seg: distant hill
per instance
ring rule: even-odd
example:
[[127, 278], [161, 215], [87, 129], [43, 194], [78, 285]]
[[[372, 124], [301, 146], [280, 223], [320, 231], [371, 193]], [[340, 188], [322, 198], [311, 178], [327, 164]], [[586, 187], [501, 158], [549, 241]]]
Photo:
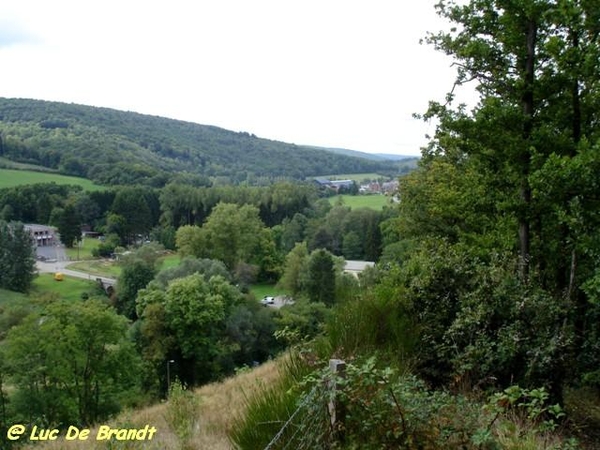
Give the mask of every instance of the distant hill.
[[41, 166], [69, 175], [84, 177], [103, 185], [139, 183], [160, 186], [175, 178], [198, 184], [206, 184], [213, 180], [222, 183], [258, 182], [284, 178], [299, 179], [326, 174], [374, 172], [392, 176], [401, 172], [400, 168], [362, 155], [345, 155], [314, 148], [259, 138], [246, 132], [235, 132], [216, 127], [105, 108], [36, 100], [0, 98], [0, 157], [16, 162]]
[[370, 153], [342, 148], [321, 147], [317, 146], [312, 146], [311, 148], [328, 151], [333, 153], [347, 156], [358, 157], [375, 161], [393, 161], [414, 160], [418, 160], [419, 156], [402, 155], [382, 153]]

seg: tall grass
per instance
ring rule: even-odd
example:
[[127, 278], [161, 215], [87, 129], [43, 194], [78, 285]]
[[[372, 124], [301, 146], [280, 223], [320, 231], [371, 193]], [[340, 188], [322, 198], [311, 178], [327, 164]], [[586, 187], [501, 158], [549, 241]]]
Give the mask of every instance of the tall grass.
[[[298, 388], [298, 383], [314, 369], [307, 362], [299, 353], [292, 352], [281, 362], [280, 375], [277, 382], [269, 386], [265, 385], [246, 393], [244, 414], [237, 417], [233, 424], [230, 435], [231, 439], [236, 447], [244, 450], [263, 449], [269, 444], [296, 410], [302, 393]], [[288, 434], [292, 433], [293, 429], [289, 429]], [[282, 438], [285, 442], [286, 435]]]
[[124, 412], [105, 424], [115, 428], [142, 428], [148, 425], [156, 427], [157, 431], [152, 441], [96, 441], [92, 438], [97, 435], [98, 427], [92, 428], [89, 441], [65, 441], [62, 437], [55, 441], [35, 444], [29, 443], [23, 448], [31, 450], [35, 449], [52, 450], [68, 450], [72, 449], [85, 450], [125, 449], [130, 450], [170, 450], [193, 449], [230, 450], [234, 448], [229, 436], [234, 419], [244, 415], [246, 404], [244, 393], [258, 391], [267, 386], [275, 385], [280, 375], [276, 361], [271, 361], [251, 370], [219, 382], [206, 385], [194, 391], [192, 396], [188, 391], [181, 397], [171, 397], [168, 401], [141, 409]]
[[367, 293], [360, 297], [337, 306], [326, 325], [327, 340], [333, 353], [338, 357], [345, 358], [350, 358], [357, 354], [369, 355], [376, 352], [385, 359], [405, 369], [410, 366], [416, 352], [417, 338], [417, 329], [409, 312], [409, 306], [393, 296], [375, 295]]

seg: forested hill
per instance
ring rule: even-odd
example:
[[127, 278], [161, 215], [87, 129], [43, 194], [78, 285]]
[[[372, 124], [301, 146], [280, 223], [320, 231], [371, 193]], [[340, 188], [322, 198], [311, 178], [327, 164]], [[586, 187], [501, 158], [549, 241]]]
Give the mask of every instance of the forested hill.
[[235, 132], [211, 126], [103, 108], [36, 100], [0, 98], [0, 156], [16, 161], [41, 165], [67, 174], [89, 178], [100, 184], [124, 184], [141, 183], [160, 186], [176, 175], [201, 184], [208, 177], [223, 177], [220, 181], [235, 183], [255, 180], [260, 177], [302, 179], [311, 176], [341, 173], [377, 172], [394, 176], [394, 168], [388, 163], [335, 154], [318, 149], [259, 138], [246, 132]]

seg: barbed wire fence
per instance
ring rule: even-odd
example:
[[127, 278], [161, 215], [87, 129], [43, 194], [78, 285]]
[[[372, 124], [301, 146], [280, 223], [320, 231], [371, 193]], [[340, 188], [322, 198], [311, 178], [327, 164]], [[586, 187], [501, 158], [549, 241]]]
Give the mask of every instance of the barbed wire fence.
[[[331, 383], [315, 385], [309, 392], [302, 397], [296, 409], [265, 448], [265, 450], [322, 450], [329, 449], [334, 441], [340, 439], [339, 429], [345, 414], [335, 400], [335, 393], [336, 389], [335, 382]], [[334, 376], [331, 380], [335, 380], [335, 376], [344, 376], [345, 362], [337, 360], [330, 360], [330, 369]]]

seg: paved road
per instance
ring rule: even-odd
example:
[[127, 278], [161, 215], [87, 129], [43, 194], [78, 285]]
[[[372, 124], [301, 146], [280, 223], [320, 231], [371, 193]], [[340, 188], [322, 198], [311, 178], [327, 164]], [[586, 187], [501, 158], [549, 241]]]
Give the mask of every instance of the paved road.
[[36, 254], [47, 259], [55, 260], [60, 261], [64, 261], [68, 260], [64, 247], [60, 245], [54, 245], [52, 246], [46, 246], [36, 247]]
[[100, 278], [104, 284], [113, 285], [113, 287], [116, 283], [116, 279], [101, 277], [82, 272], [71, 270], [67, 268], [67, 265], [72, 263], [72, 261], [65, 261], [47, 262], [37, 261], [36, 265], [38, 272], [43, 273], [53, 273], [60, 272], [65, 275], [88, 280], [94, 281], [98, 278]]

